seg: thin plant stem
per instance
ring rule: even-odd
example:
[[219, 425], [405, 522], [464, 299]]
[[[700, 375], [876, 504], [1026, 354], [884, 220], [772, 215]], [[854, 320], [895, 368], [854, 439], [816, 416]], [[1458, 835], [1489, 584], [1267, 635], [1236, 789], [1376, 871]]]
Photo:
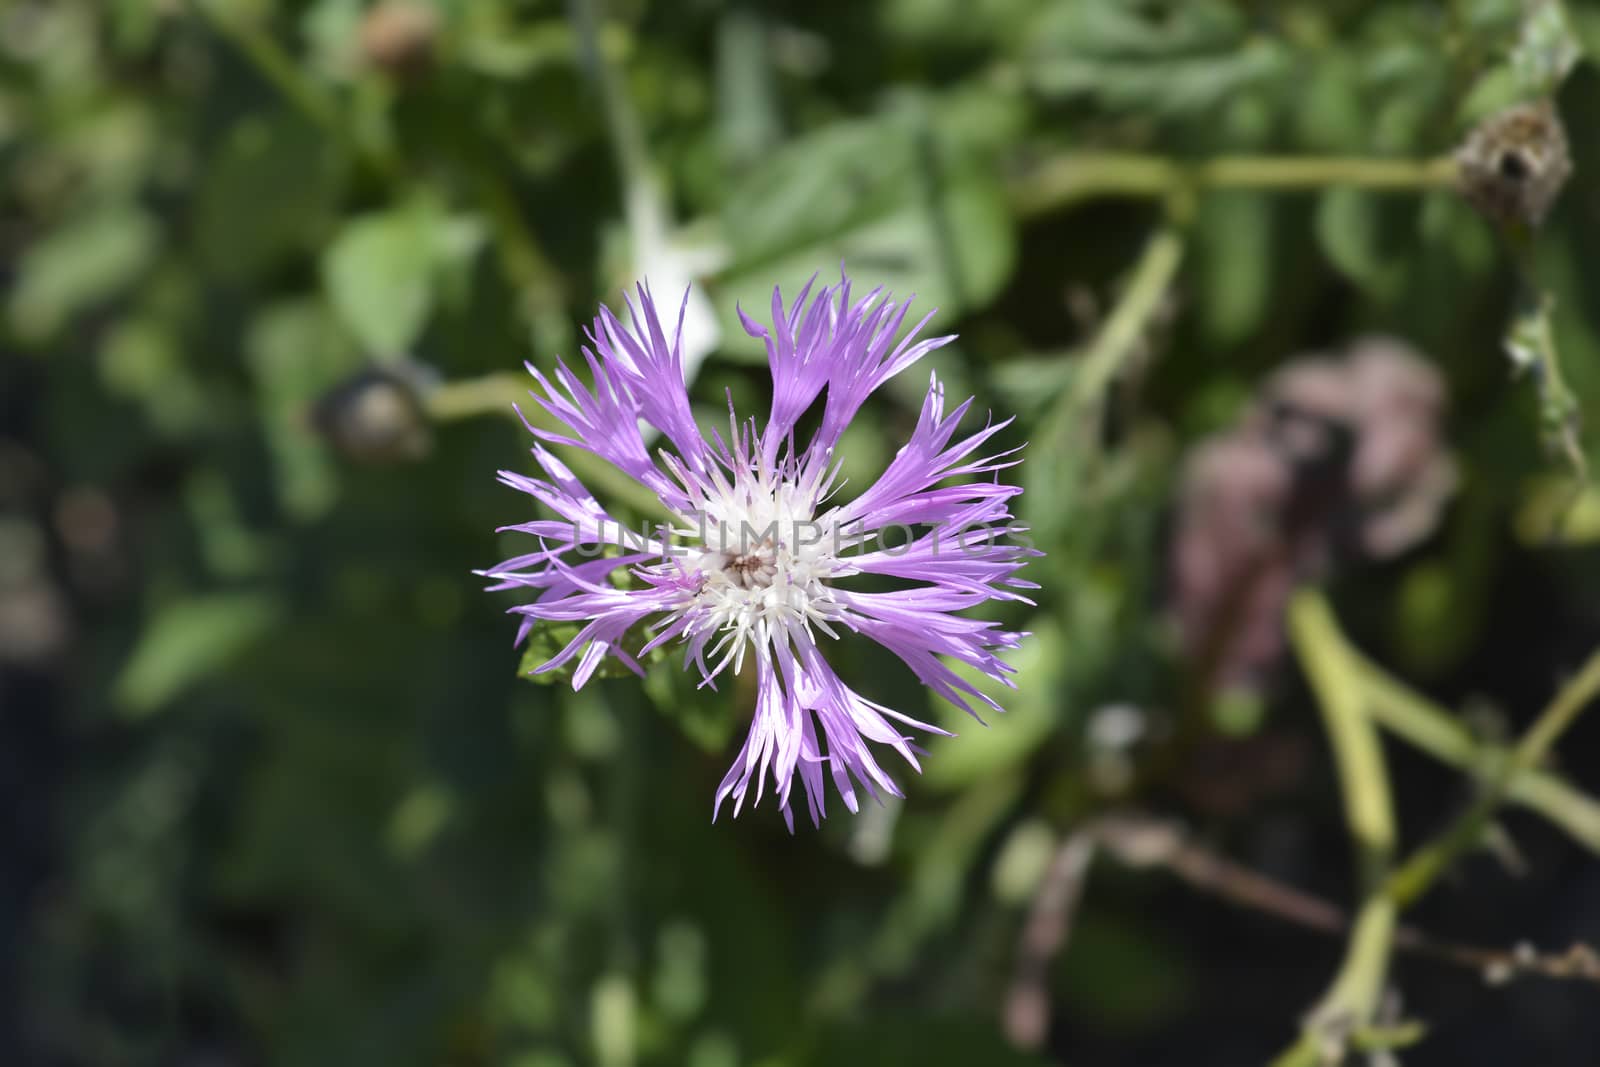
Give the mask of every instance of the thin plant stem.
[[[1510, 755], [1503, 747], [1482, 744], [1448, 712], [1393, 678], [1346, 644], [1346, 659], [1358, 676], [1369, 714], [1381, 727], [1438, 760], [1487, 782]], [[1505, 799], [1540, 815], [1590, 850], [1600, 853], [1600, 803], [1552, 772], [1537, 767], [1516, 772], [1506, 785]]]
[[570, 350], [575, 338], [565, 308], [565, 293], [561, 275], [546, 255], [527, 223], [511, 187], [504, 177], [489, 166], [479, 166], [475, 175], [480, 203], [495, 227], [503, 276], [522, 297], [526, 314], [532, 329], [535, 350], [547, 357]]
[[1061, 414], [1068, 422], [1083, 417], [1098, 404], [1145, 334], [1176, 274], [1183, 257], [1184, 241], [1176, 227], [1168, 226], [1159, 231], [1146, 245], [1116, 306], [1078, 362], [1078, 368]]
[[[1395, 838], [1387, 779], [1382, 777], [1381, 751], [1372, 752], [1371, 723], [1381, 714], [1406, 721], [1411, 732], [1439, 751], [1454, 749], [1458, 742], [1431, 714], [1421, 715], [1415, 701], [1395, 700], [1397, 685], [1379, 688], [1384, 697], [1374, 701], [1366, 692], [1376, 669], [1363, 666], [1340, 631], [1323, 596], [1314, 590], [1297, 592], [1289, 608], [1290, 631], [1327, 722], [1346, 799], [1347, 817], [1358, 840], [1388, 846], [1379, 856], [1383, 865], [1366, 860], [1368, 876], [1383, 875], [1368, 893], [1354, 924], [1345, 960], [1327, 994], [1310, 1015], [1298, 1041], [1274, 1062], [1274, 1067], [1314, 1067], [1353, 1042], [1381, 1039], [1372, 1029], [1399, 913], [1426, 893], [1457, 859], [1478, 844], [1495, 812], [1525, 777], [1533, 774], [1555, 744], [1600, 694], [1600, 650], [1591, 655], [1494, 769], [1477, 801], [1441, 835], [1415, 851], [1403, 864], [1383, 874]], [[1363, 802], [1351, 794], [1357, 790], [1373, 791]], [[1396, 717], [1395, 706], [1407, 709]]]
[[1366, 897], [1354, 920], [1345, 957], [1331, 985], [1307, 1019], [1299, 1041], [1274, 1062], [1274, 1067], [1306, 1067], [1323, 1061], [1326, 1043], [1342, 1044], [1342, 1037], [1373, 1025], [1387, 972], [1398, 908], [1381, 890], [1392, 860], [1397, 838], [1390, 785], [1380, 740], [1346, 656], [1346, 646], [1326, 600], [1315, 590], [1301, 589], [1292, 599], [1287, 613], [1291, 639], [1308, 675], [1334, 753], [1349, 830], [1353, 839]]
[[1527, 731], [1513, 752], [1512, 770], [1530, 769], [1544, 759], [1552, 747], [1600, 694], [1600, 651], [1596, 651], [1585, 663], [1576, 675], [1568, 682]]
[[1026, 217], [1049, 213], [1083, 200], [1104, 197], [1163, 197], [1181, 189], [1240, 189], [1270, 191], [1316, 190], [1332, 186], [1358, 187], [1376, 191], [1419, 192], [1451, 187], [1456, 180], [1457, 166], [1451, 157], [1416, 160], [1334, 157], [1230, 156], [1190, 162], [1155, 155], [1087, 152], [1062, 154], [1023, 172], [1011, 182], [1010, 197], [1017, 214]]
[[1559, 739], [1600, 694], [1600, 651], [1596, 651], [1526, 731], [1474, 804], [1441, 835], [1416, 851], [1391, 877], [1385, 892], [1403, 906], [1419, 899], [1454, 862], [1480, 842], [1482, 835], [1518, 775], [1534, 769]]
[[252, 20], [228, 15], [217, 10], [215, 0], [199, 0], [191, 6], [215, 32], [232, 43], [257, 72], [281, 94], [302, 116], [346, 147], [361, 163], [387, 182], [394, 183], [399, 180], [399, 169], [395, 160], [355, 133], [333, 98], [307, 77], [293, 59], [270, 34]]
[[1563, 373], [1553, 325], [1555, 297], [1538, 284], [1534, 250], [1535, 229], [1521, 222], [1501, 227], [1501, 236], [1518, 277], [1521, 293], [1503, 344], [1516, 372], [1532, 379], [1539, 399], [1540, 428], [1547, 450], [1564, 458], [1573, 473], [1574, 486], [1566, 504], [1558, 514], [1551, 530], [1552, 538], [1558, 535], [1591, 478], [1580, 435], [1581, 407]]
[[[1043, 454], [1077, 463], [1094, 454], [1093, 448], [1080, 448], [1082, 442], [1098, 440], [1099, 408], [1113, 382], [1134, 356], [1181, 264], [1185, 240], [1176, 223], [1169, 223], [1149, 239], [1113, 309], [1081, 356], [1074, 361], [1072, 384], [1056, 399], [1041, 421], [1036, 448]], [[1055, 525], [1063, 516], [1037, 518], [1038, 533], [1047, 538], [1061, 532]]]
[[1346, 648], [1327, 602], [1315, 591], [1303, 590], [1297, 593], [1289, 606], [1289, 627], [1294, 646], [1302, 661], [1321, 710], [1340, 779], [1347, 820], [1369, 888], [1376, 884], [1394, 853], [1396, 837], [1391, 790], [1379, 737], [1368, 714], [1362, 691], [1345, 655]]
[[[1351, 924], [1345, 912], [1328, 901], [1235, 862], [1194, 841], [1178, 823], [1134, 813], [1115, 813], [1095, 819], [1085, 831], [1112, 858], [1130, 867], [1167, 869], [1194, 889], [1309, 930], [1327, 933], [1348, 933]], [[1395, 949], [1450, 965], [1472, 969], [1493, 983], [1525, 976], [1600, 984], [1600, 955], [1581, 941], [1562, 952], [1539, 953], [1523, 942], [1508, 950], [1447, 941], [1401, 923], [1395, 927], [1393, 942]]]
[[[477, 161], [471, 152], [457, 159], [471, 170], [481, 209], [494, 225], [502, 272], [511, 288], [522, 295], [537, 349], [556, 353], [569, 347], [574, 337], [564, 309], [564, 288], [560, 274], [543, 251], [526, 222], [508, 183], [494, 167]], [[392, 187], [399, 188], [404, 182], [400, 161], [357, 133], [336, 99], [310, 80], [277, 41], [254, 22], [219, 13], [212, 0], [200, 0], [194, 7], [219, 35], [230, 41], [265, 80], [269, 82], [304, 117], [346, 147], [359, 162]]]

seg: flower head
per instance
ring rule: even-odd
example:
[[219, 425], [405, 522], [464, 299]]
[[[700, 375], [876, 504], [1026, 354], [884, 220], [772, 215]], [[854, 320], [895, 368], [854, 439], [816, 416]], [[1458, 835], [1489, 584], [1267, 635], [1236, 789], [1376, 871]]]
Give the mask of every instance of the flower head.
[[[673, 644], [706, 684], [753, 663], [757, 682], [754, 718], [742, 751], [716, 792], [713, 817], [730, 796], [737, 815], [754, 781], [758, 802], [769, 778], [792, 830], [790, 795], [798, 775], [814, 823], [823, 817], [825, 773], [852, 812], [858, 808], [857, 789], [901, 795], [871, 747], [885, 745], [920, 770], [909, 729], [948, 732], [865, 698], [843, 682], [823, 655], [829, 645], [852, 632], [889, 648], [930, 689], [969, 713], [999, 705], [945, 662], [952, 659], [1008, 686], [1011, 668], [996, 655], [1025, 636], [960, 613], [989, 600], [1023, 600], [1033, 584], [1016, 577], [1033, 550], [1011, 542], [1009, 502], [1021, 489], [1002, 483], [999, 473], [1019, 462], [1013, 449], [986, 456], [981, 449], [1007, 422], [956, 437], [970, 399], [947, 412], [943, 387], [932, 379], [912, 436], [873, 485], [845, 501], [836, 453], [842, 435], [872, 392], [951, 337], [916, 339], [927, 318], [902, 333], [908, 309], [878, 289], [853, 302], [848, 278], [811, 296], [810, 282], [787, 309], [775, 290], [770, 328], [740, 313], [745, 330], [766, 344], [774, 395], [764, 428], [730, 410], [727, 433], [703, 434], [691, 412], [680, 354], [682, 312], [670, 337], [645, 286], [628, 303], [631, 329], [603, 306], [587, 335], [588, 384], [562, 362], [551, 377], [528, 366], [539, 387], [533, 398], [568, 431], [555, 433], [528, 424], [543, 479], [502, 470], [500, 480], [531, 495], [556, 515], [506, 528], [538, 537], [538, 549], [483, 572], [499, 589], [528, 588], [538, 597], [510, 610], [523, 616], [519, 644], [538, 622], [579, 624], [579, 633], [539, 671], [573, 664], [573, 685], [581, 688], [608, 654], [639, 672], [639, 658]], [[655, 494], [671, 519], [646, 530], [630, 529], [611, 516], [544, 443], [583, 449], [607, 461]], [[863, 579], [894, 587], [876, 592], [858, 588]], [[816, 427], [807, 436], [798, 427], [809, 412]]]

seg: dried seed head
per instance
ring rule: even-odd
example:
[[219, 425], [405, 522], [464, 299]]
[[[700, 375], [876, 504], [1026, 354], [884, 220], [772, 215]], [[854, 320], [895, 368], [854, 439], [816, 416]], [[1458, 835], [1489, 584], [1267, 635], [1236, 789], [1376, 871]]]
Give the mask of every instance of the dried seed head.
[[431, 435], [421, 394], [426, 385], [424, 369], [404, 362], [367, 368], [326, 392], [311, 409], [311, 426], [343, 455], [357, 462], [378, 464], [412, 461], [425, 457], [431, 446]]
[[1535, 103], [1519, 105], [1498, 113], [1477, 125], [1456, 152], [1461, 192], [1480, 213], [1498, 224], [1540, 224], [1573, 171], [1566, 132], [1550, 100]]
[[408, 79], [423, 75], [432, 63], [439, 26], [438, 14], [434, 8], [409, 0], [383, 0], [368, 10], [359, 27], [359, 38], [362, 54], [371, 65], [397, 78]]

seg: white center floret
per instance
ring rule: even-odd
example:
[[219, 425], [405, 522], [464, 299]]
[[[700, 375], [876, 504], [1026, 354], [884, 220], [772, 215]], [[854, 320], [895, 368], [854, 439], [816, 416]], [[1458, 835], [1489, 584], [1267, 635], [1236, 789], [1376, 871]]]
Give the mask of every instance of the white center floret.
[[702, 579], [689, 610], [700, 617], [690, 632], [720, 631], [722, 635], [711, 651], [719, 668], [731, 660], [737, 674], [747, 648], [753, 646], [761, 656], [775, 639], [815, 627], [832, 637], [838, 636], [828, 623], [841, 617], [843, 610], [828, 582], [850, 568], [838, 558], [841, 548], [853, 543], [835, 523], [836, 508], [817, 515], [814, 501], [787, 483], [770, 484], [752, 477], [716, 487], [705, 499], [705, 512], [687, 521], [702, 543], [686, 562]]

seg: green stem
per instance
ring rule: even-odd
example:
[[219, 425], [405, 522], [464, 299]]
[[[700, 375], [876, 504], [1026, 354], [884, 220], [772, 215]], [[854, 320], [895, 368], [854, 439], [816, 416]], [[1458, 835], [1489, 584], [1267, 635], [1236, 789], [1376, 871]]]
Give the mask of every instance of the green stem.
[[666, 246], [672, 218], [663, 178], [652, 159], [644, 131], [622, 72], [607, 54], [601, 32], [605, 16], [603, 0], [576, 0], [572, 7], [581, 45], [593, 72], [601, 100], [608, 137], [622, 184], [623, 206], [636, 261], [643, 259], [647, 250]]
[[461, 379], [440, 384], [429, 389], [424, 399], [428, 415], [435, 420], [444, 422], [470, 418], [485, 414], [512, 414], [512, 404], [525, 404], [529, 396], [529, 389], [525, 379], [508, 371], [470, 379]]
[[1348, 1038], [1369, 1029], [1384, 982], [1399, 910], [1392, 900], [1379, 892], [1369, 897], [1354, 919], [1344, 961], [1332, 985], [1309, 1017], [1298, 1041], [1272, 1062], [1272, 1067], [1312, 1067], [1329, 1061], [1326, 1046], [1332, 1045], [1336, 1057]]
[[1398, 908], [1382, 891], [1397, 839], [1390, 786], [1381, 743], [1346, 655], [1347, 647], [1325, 599], [1316, 590], [1302, 589], [1293, 596], [1288, 609], [1289, 634], [1314, 692], [1334, 754], [1348, 824], [1357, 852], [1357, 860], [1367, 895], [1353, 925], [1346, 956], [1334, 980], [1306, 1022], [1299, 1041], [1274, 1062], [1274, 1067], [1308, 1067], [1324, 1061], [1326, 1044], [1342, 1050], [1349, 1034], [1371, 1026], [1382, 995]]
[[490, 166], [475, 167], [480, 201], [495, 227], [502, 272], [513, 289], [521, 294], [528, 320], [532, 327], [535, 351], [544, 354], [570, 353], [575, 337], [566, 312], [564, 284], [559, 272], [545, 254], [528, 225], [507, 181]]
[[1184, 246], [1183, 238], [1175, 227], [1168, 226], [1156, 234], [1146, 246], [1117, 305], [1079, 361], [1073, 384], [1067, 394], [1061, 416], [1070, 421], [1083, 417], [1098, 404], [1146, 332], [1176, 274], [1182, 259]]
[[252, 21], [228, 15], [216, 10], [216, 0], [200, 0], [192, 7], [218, 34], [232, 43], [258, 73], [309, 121], [343, 144], [356, 158], [385, 180], [392, 182], [398, 179], [399, 172], [395, 161], [358, 136], [346, 122], [335, 100], [305, 75], [290, 56], [273, 37]]
[[1272, 190], [1315, 189], [1327, 186], [1346, 186], [1395, 191], [1423, 191], [1454, 186], [1457, 176], [1456, 162], [1450, 157], [1416, 160], [1346, 157], [1240, 157], [1218, 157], [1192, 166], [1193, 180], [1202, 187]]
[[[1081, 482], [1088, 463], [1097, 455], [1099, 409], [1111, 384], [1137, 349], [1180, 265], [1184, 242], [1177, 225], [1169, 223], [1148, 241], [1116, 305], [1080, 358], [1073, 360], [1071, 386], [1056, 399], [1041, 421], [1035, 444], [1038, 454], [1059, 458], [1068, 470], [1053, 469], [1042, 475], [1055, 484]], [[1057, 507], [1031, 517], [1037, 537], [1050, 541], [1065, 533], [1071, 518], [1071, 507]], [[1036, 471], [1029, 478], [1042, 476]]]
[[1580, 438], [1581, 407], [1563, 374], [1553, 326], [1554, 297], [1538, 285], [1532, 231], [1527, 225], [1511, 225], [1500, 231], [1518, 277], [1521, 290], [1519, 303], [1503, 343], [1516, 371], [1532, 377], [1538, 392], [1542, 435], [1549, 450], [1560, 453], [1567, 461], [1577, 479], [1579, 492], [1589, 479], [1588, 469]]
[[1288, 619], [1291, 640], [1307, 672], [1330, 743], [1344, 801], [1344, 815], [1354, 842], [1366, 897], [1350, 931], [1350, 943], [1338, 972], [1307, 1021], [1298, 1042], [1275, 1061], [1274, 1067], [1309, 1067], [1325, 1060], [1325, 1045], [1344, 1046], [1345, 1034], [1371, 1027], [1388, 969], [1398, 907], [1380, 891], [1395, 850], [1395, 818], [1384, 751], [1346, 656], [1347, 644], [1322, 593], [1303, 588], [1291, 598]]
[[[1466, 772], [1487, 783], [1510, 756], [1504, 748], [1482, 744], [1447, 710], [1435, 705], [1370, 662], [1341, 637], [1347, 662], [1357, 675], [1369, 714], [1379, 725], [1439, 761]], [[1535, 768], [1516, 773], [1506, 786], [1506, 799], [1536, 813], [1556, 825], [1591, 851], [1600, 852], [1600, 803], [1553, 773]]]
[[[574, 335], [566, 314], [564, 288], [559, 272], [545, 255], [528, 226], [505, 179], [491, 165], [477, 161], [473, 153], [462, 153], [457, 160], [471, 170], [482, 206], [494, 225], [502, 270], [512, 289], [523, 295], [537, 350], [554, 353], [570, 349]], [[356, 134], [335, 99], [306, 77], [286, 51], [261, 27], [249, 21], [228, 16], [214, 9], [214, 0], [202, 0], [194, 6], [216, 31], [233, 43], [257, 71], [308, 120], [345, 146], [361, 163], [391, 185], [398, 185], [402, 175], [398, 160]]]
[[1600, 693], [1600, 651], [1595, 652], [1528, 729], [1476, 801], [1456, 822], [1437, 838], [1418, 849], [1390, 879], [1386, 891], [1402, 908], [1419, 899], [1452, 864], [1481, 841], [1483, 834], [1516, 778], [1536, 768], [1563, 734]]
[[1585, 663], [1578, 673], [1568, 682], [1527, 731], [1513, 752], [1512, 770], [1524, 770], [1534, 767], [1543, 760], [1554, 745], [1600, 693], [1600, 651], [1596, 651]]
[[[1457, 859], [1478, 843], [1501, 802], [1518, 796], [1530, 806], [1567, 804], [1573, 800], [1563, 782], [1536, 769], [1556, 743], [1600, 694], [1600, 651], [1595, 651], [1494, 768], [1477, 771], [1487, 782], [1478, 800], [1444, 834], [1415, 851], [1400, 868], [1384, 874], [1395, 838], [1387, 780], [1370, 723], [1381, 720], [1419, 746], [1452, 763], [1482, 766], [1485, 753], [1439, 712], [1361, 658], [1346, 641], [1320, 593], [1304, 590], [1296, 594], [1289, 608], [1289, 629], [1324, 714], [1345, 794], [1348, 820], [1366, 859], [1368, 875], [1381, 874], [1359, 912], [1346, 958], [1332, 986], [1307, 1021], [1300, 1039], [1274, 1062], [1274, 1067], [1313, 1067], [1347, 1046], [1350, 1036], [1369, 1029], [1381, 990], [1398, 913], [1421, 897]], [[1594, 804], [1578, 795], [1586, 812]]]
[[1015, 211], [1025, 217], [1054, 211], [1079, 201], [1100, 197], [1162, 197], [1182, 189], [1314, 190], [1330, 186], [1349, 186], [1388, 191], [1421, 191], [1452, 186], [1457, 176], [1454, 159], [1399, 160], [1350, 157], [1294, 157], [1236, 156], [1189, 162], [1154, 155], [1088, 152], [1063, 154], [1028, 171], [1012, 182], [1010, 193]]
[[1291, 639], [1307, 673], [1332, 746], [1346, 808], [1346, 818], [1356, 844], [1369, 888], [1377, 883], [1393, 855], [1396, 839], [1391, 792], [1379, 737], [1367, 713], [1365, 699], [1344, 652], [1347, 647], [1324, 597], [1312, 590], [1301, 590], [1291, 599], [1288, 620]]

